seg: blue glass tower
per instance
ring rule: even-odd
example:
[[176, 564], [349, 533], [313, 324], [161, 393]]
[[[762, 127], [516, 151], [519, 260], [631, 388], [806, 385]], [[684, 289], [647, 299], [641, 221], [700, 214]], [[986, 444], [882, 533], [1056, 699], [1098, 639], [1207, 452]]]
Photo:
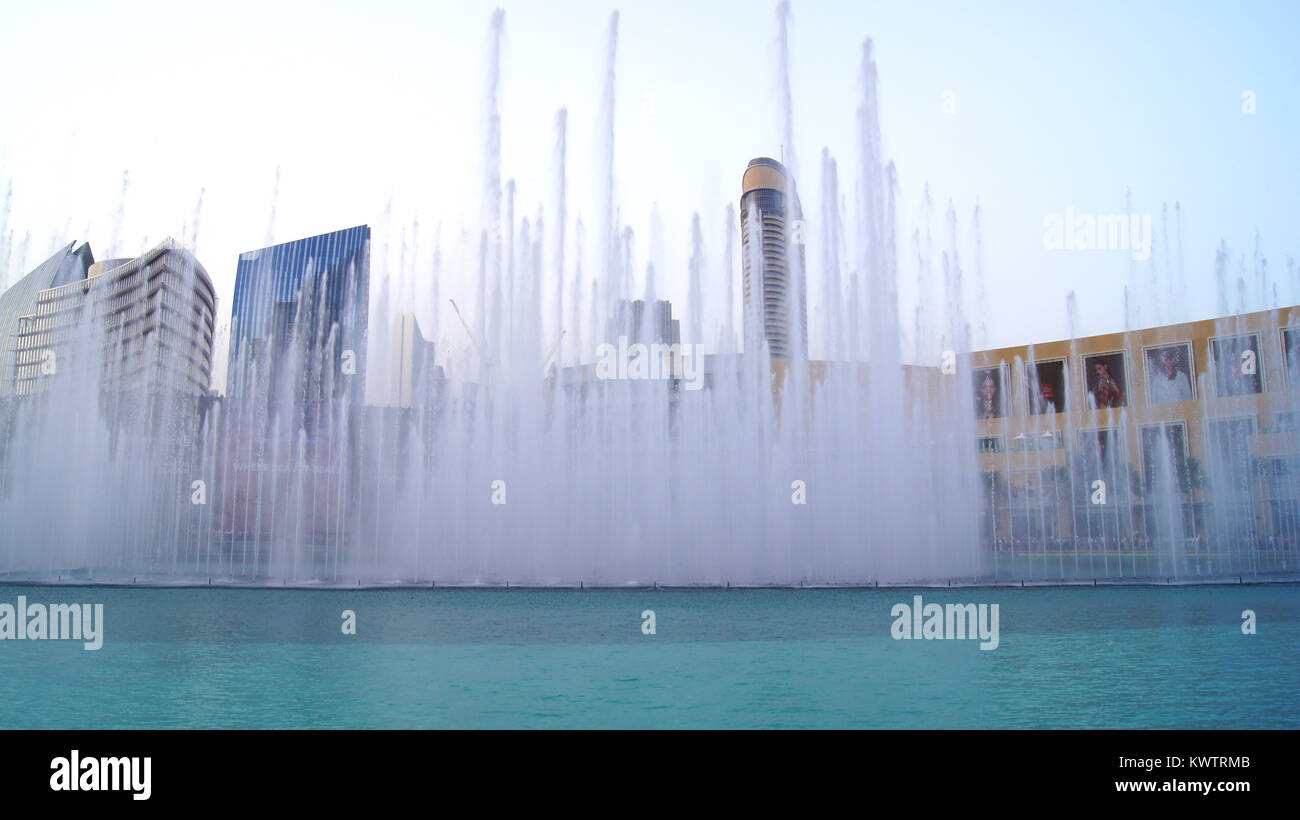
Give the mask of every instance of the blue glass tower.
[[370, 228], [364, 225], [247, 252], [239, 257], [233, 301], [227, 395], [234, 398], [277, 397], [294, 402], [316, 402], [345, 398], [360, 403], [364, 398], [368, 305]]

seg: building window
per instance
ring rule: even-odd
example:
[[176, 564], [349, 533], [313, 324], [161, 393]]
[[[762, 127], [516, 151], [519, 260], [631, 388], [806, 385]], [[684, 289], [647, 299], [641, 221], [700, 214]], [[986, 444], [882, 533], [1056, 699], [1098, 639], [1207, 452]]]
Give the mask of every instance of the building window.
[[1195, 383], [1192, 346], [1190, 342], [1144, 348], [1148, 403], [1155, 404], [1193, 400], [1195, 396]]
[[1063, 412], [1065, 408], [1065, 360], [1033, 362], [1026, 366], [1028, 397], [1029, 414], [1050, 414]]
[[1124, 440], [1119, 430], [1115, 428], [1086, 430], [1078, 432], [1078, 459], [1081, 469], [1091, 480], [1097, 477], [1114, 477], [1126, 460]]
[[1181, 491], [1189, 490], [1192, 477], [1186, 447], [1186, 425], [1180, 421], [1144, 426], [1140, 428], [1144, 486], [1159, 491], [1172, 486]]
[[1281, 328], [1283, 364], [1287, 377], [1288, 388], [1295, 390], [1300, 390], [1300, 328]]
[[1127, 360], [1124, 351], [1083, 356], [1084, 381], [1087, 390], [1086, 403], [1088, 409], [1118, 408], [1128, 406]]
[[1004, 417], [1008, 415], [1010, 410], [1007, 399], [1006, 388], [1005, 368], [1001, 366], [977, 369], [973, 373], [974, 402], [977, 419], [984, 420]]
[[1209, 343], [1210, 356], [1217, 396], [1232, 396], [1258, 394], [1264, 390], [1263, 366], [1259, 333], [1211, 339]]

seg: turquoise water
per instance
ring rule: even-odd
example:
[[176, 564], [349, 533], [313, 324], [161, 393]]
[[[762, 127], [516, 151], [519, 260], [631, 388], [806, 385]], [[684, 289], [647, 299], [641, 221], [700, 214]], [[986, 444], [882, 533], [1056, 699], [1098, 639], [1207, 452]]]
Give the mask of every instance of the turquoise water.
[[[1300, 728], [1300, 586], [1244, 586], [922, 590], [434, 590], [330, 591], [0, 586], [0, 603], [104, 603], [104, 648], [88, 652], [76, 641], [0, 641], [0, 728], [300, 728], [551, 727], [998, 728]], [[929, 603], [996, 603], [999, 607], [999, 647], [985, 652], [972, 640], [893, 640], [891, 608], [919, 594]], [[342, 635], [342, 610], [356, 612], [357, 635]], [[1242, 611], [1256, 612], [1257, 635], [1242, 634]], [[656, 635], [643, 635], [641, 612], [655, 612]]]

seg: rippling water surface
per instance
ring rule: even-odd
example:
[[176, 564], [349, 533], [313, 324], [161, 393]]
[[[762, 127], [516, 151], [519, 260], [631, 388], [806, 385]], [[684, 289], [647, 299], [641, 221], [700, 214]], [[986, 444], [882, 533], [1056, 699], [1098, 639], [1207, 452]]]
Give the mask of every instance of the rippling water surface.
[[[88, 652], [76, 641], [0, 641], [0, 728], [171, 728], [702, 727], [789, 728], [1300, 728], [1300, 585], [926, 590], [424, 590], [342, 591], [0, 587], [0, 603], [104, 603], [105, 637], [102, 649]], [[987, 652], [971, 640], [893, 640], [891, 608], [920, 594], [926, 602], [999, 604], [999, 646]], [[357, 635], [342, 635], [343, 610], [356, 612]], [[1257, 635], [1242, 634], [1243, 610], [1255, 612]], [[655, 635], [642, 634], [643, 611], [655, 612]]]

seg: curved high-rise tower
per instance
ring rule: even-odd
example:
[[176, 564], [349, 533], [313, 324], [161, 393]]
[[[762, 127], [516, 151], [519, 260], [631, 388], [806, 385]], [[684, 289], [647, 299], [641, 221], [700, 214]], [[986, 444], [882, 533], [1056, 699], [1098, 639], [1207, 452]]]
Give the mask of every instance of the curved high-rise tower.
[[[758, 350], [758, 340], [753, 337], [760, 324], [773, 358], [788, 359], [793, 353], [791, 333], [792, 317], [797, 310], [801, 358], [807, 358], [807, 327], [804, 247], [801, 240], [803, 234], [801, 206], [792, 180], [784, 164], [770, 158], [760, 157], [750, 161], [742, 179], [742, 196], [740, 202], [743, 267], [744, 333], [746, 352]], [[755, 282], [751, 233], [755, 233], [761, 249], [762, 271], [761, 283]], [[794, 247], [798, 250], [798, 277], [791, 269], [789, 254]], [[750, 227], [751, 208], [757, 213], [757, 231]], [[800, 291], [795, 292], [795, 277]]]

